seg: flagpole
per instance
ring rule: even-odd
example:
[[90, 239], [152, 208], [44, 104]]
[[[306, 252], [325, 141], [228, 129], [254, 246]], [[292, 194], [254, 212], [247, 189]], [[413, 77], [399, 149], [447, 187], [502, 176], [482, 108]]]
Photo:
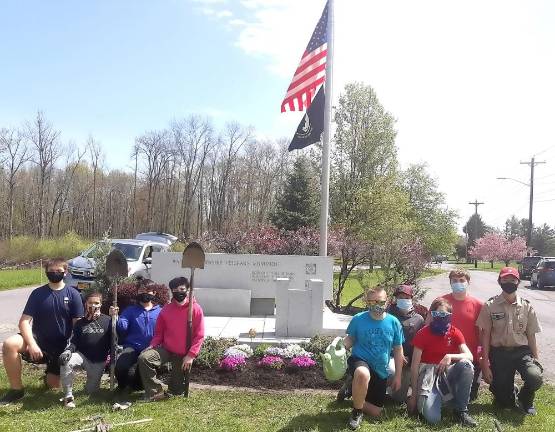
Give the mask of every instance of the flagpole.
[[334, 0], [328, 0], [327, 56], [326, 65], [325, 99], [324, 116], [323, 146], [322, 151], [321, 195], [320, 230], [319, 252], [320, 256], [327, 256], [328, 219], [329, 207], [329, 188], [330, 166], [329, 156], [331, 125], [333, 89], [333, 60], [334, 38]]

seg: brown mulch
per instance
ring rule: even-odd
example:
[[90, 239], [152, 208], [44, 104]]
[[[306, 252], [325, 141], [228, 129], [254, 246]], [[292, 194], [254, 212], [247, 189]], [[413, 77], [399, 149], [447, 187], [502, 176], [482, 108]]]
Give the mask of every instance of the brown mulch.
[[279, 370], [265, 368], [257, 366], [258, 358], [247, 359], [247, 364], [241, 371], [230, 372], [218, 369], [207, 369], [193, 368], [191, 376], [191, 382], [209, 385], [215, 385], [250, 388], [266, 390], [285, 390], [308, 389], [338, 390], [341, 386], [342, 382], [329, 383], [325, 378], [321, 366], [316, 366], [312, 368], [303, 370], [293, 369], [286, 366]]

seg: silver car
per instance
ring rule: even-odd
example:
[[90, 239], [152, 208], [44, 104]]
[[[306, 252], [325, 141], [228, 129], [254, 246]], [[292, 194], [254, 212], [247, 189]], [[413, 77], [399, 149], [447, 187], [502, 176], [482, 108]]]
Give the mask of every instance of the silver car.
[[[133, 276], [146, 278], [150, 278], [150, 272], [153, 252], [165, 252], [169, 250], [172, 243], [176, 241], [176, 237], [169, 234], [150, 232], [140, 234], [134, 239], [109, 239], [111, 247], [119, 250], [123, 253], [127, 260], [128, 266], [128, 276]], [[67, 285], [73, 286], [80, 290], [84, 289], [94, 282], [96, 265], [93, 258], [100, 243], [98, 241], [78, 256], [68, 261], [68, 274], [65, 281]]]
[[555, 287], [555, 257], [544, 257], [537, 265], [535, 269], [533, 270], [530, 282], [531, 287], [536, 287], [540, 289], [547, 287]]

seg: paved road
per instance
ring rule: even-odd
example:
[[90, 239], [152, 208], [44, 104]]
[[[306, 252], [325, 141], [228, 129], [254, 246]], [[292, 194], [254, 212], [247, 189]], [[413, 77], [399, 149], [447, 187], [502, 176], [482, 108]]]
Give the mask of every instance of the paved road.
[[[538, 342], [540, 353], [540, 360], [545, 369], [545, 375], [551, 382], [555, 382], [555, 362], [547, 360], [555, 358], [555, 290], [547, 290], [530, 289], [529, 281], [522, 281], [517, 292], [524, 298], [530, 301], [534, 307], [539, 318], [543, 330], [538, 336]], [[476, 297], [484, 301], [502, 291], [497, 283], [497, 273], [482, 271], [470, 271], [471, 277], [470, 292]], [[437, 297], [451, 291], [446, 273], [432, 278], [426, 279], [422, 282], [422, 286], [429, 289], [422, 303], [427, 306]]]
[[[540, 358], [545, 369], [546, 376], [551, 382], [555, 381], [555, 362], [550, 362], [546, 360], [555, 358], [555, 291], [530, 289], [528, 281], [523, 281], [519, 287], [519, 294], [531, 301], [536, 310], [544, 331], [538, 335], [538, 342], [540, 350]], [[23, 288], [9, 291], [0, 291], [0, 343], [17, 330], [17, 324], [27, 298], [33, 288]], [[484, 301], [501, 291], [497, 282], [497, 273], [481, 271], [471, 271], [471, 281], [470, 290], [473, 295]], [[446, 273], [435, 277], [425, 279], [422, 284], [428, 291], [422, 303], [429, 306], [433, 300], [440, 295], [450, 292], [449, 282]], [[448, 269], [449, 265], [443, 264], [443, 268]]]
[[18, 322], [20, 318], [27, 299], [34, 287], [33, 287], [4, 291], [0, 291], [0, 344], [8, 337], [18, 331]]

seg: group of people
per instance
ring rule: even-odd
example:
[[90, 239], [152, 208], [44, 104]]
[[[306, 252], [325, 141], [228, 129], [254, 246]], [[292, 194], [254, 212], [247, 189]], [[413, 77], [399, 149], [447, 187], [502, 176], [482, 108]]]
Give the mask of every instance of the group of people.
[[[173, 301], [162, 307], [155, 302], [154, 282], [144, 279], [137, 282], [136, 302], [125, 309], [120, 315], [117, 307], [110, 307], [109, 316], [101, 312], [103, 297], [101, 292], [89, 292], [83, 295], [75, 288], [64, 284], [68, 264], [62, 259], [51, 259], [44, 265], [49, 283], [32, 291], [28, 299], [19, 322], [20, 333], [10, 337], [3, 344], [3, 361], [10, 387], [0, 400], [0, 405], [7, 405], [24, 397], [25, 392], [22, 381], [22, 359], [36, 364], [46, 364], [45, 384], [52, 389], [62, 387], [64, 407], [75, 408], [75, 399], [73, 393], [74, 370], [79, 367], [86, 371], [85, 393], [93, 395], [98, 392], [112, 346], [112, 318], [117, 317], [116, 329], [120, 348], [115, 365], [115, 375], [117, 382], [116, 397], [123, 403], [131, 390], [145, 389], [145, 400], [153, 401], [184, 393], [183, 374], [190, 369], [194, 359], [198, 354], [204, 339], [204, 320], [202, 308], [193, 299], [193, 330], [189, 347], [186, 342], [188, 337], [187, 315], [189, 308], [188, 290], [190, 281], [184, 277], [173, 278], [169, 283]], [[171, 364], [169, 382], [167, 386], [159, 379], [166, 364]]]
[[[444, 405], [452, 405], [457, 419], [463, 425], [473, 427], [478, 424], [468, 413], [468, 404], [477, 398], [481, 378], [488, 383], [496, 404], [506, 408], [518, 408], [530, 415], [536, 414], [533, 397], [542, 384], [542, 367], [539, 362], [536, 334], [541, 331], [535, 311], [529, 301], [516, 294], [520, 278], [517, 269], [506, 267], [500, 271], [498, 279], [502, 292], [483, 303], [469, 293], [470, 274], [462, 269], [449, 272], [450, 292], [432, 302], [429, 312], [422, 316], [413, 302], [414, 290], [409, 284], [396, 287], [393, 301], [388, 302], [386, 290], [380, 287], [366, 291], [367, 311], [355, 315], [348, 326], [344, 343], [351, 352], [347, 377], [337, 397], [341, 400], [352, 397], [353, 408], [349, 421], [352, 430], [359, 427], [365, 414], [380, 416], [387, 394], [398, 402], [407, 404], [409, 412], [418, 412], [428, 423], [439, 423]], [[187, 321], [189, 281], [184, 277], [173, 278], [169, 283], [173, 301], [163, 306], [157, 304], [152, 281], [142, 280], [137, 283], [136, 302], [119, 313], [118, 307], [110, 307], [108, 315], [101, 313], [103, 297], [100, 292], [88, 292], [83, 299], [77, 289], [63, 284], [68, 264], [62, 259], [52, 259], [44, 265], [49, 283], [32, 291], [19, 322], [20, 333], [9, 338], [3, 343], [3, 362], [11, 389], [0, 399], [0, 404], [9, 404], [24, 397], [21, 360], [46, 364], [45, 383], [53, 389], [62, 386], [64, 407], [74, 408], [73, 382], [75, 368], [83, 368], [87, 375], [85, 392], [92, 395], [98, 391], [111, 349], [113, 317], [117, 317], [117, 334], [121, 350], [116, 358], [117, 399], [126, 401], [129, 391], [144, 389], [146, 400], [153, 401], [184, 393], [183, 373], [189, 370], [204, 341], [204, 321], [202, 308], [193, 299], [193, 330], [189, 345]], [[168, 363], [172, 366], [168, 386], [161, 383], [160, 374]], [[519, 389], [514, 383], [517, 370], [524, 384]]]
[[[535, 335], [542, 330], [531, 303], [516, 293], [521, 278], [516, 268], [506, 267], [499, 272], [498, 282], [502, 291], [483, 303], [469, 293], [470, 274], [462, 268], [449, 272], [450, 292], [434, 300], [426, 317], [418, 314], [413, 303], [413, 286], [399, 285], [389, 306], [386, 291], [379, 287], [367, 291], [366, 296], [369, 311], [354, 316], [346, 331], [345, 345], [351, 352], [347, 377], [337, 397], [340, 401], [352, 397], [353, 407], [348, 426], [354, 430], [359, 427], [365, 414], [375, 417], [380, 415], [387, 395], [398, 402], [407, 404], [408, 412], [420, 414], [428, 423], [436, 424], [441, 420], [442, 408], [449, 405], [453, 407], [455, 417], [463, 426], [476, 427], [478, 423], [468, 414], [468, 405], [477, 398], [481, 378], [488, 384], [496, 405], [503, 408], [515, 408], [528, 415], [535, 415], [534, 394], [542, 386], [542, 372]], [[520, 373], [523, 383], [519, 389], [515, 384], [515, 371]]]

